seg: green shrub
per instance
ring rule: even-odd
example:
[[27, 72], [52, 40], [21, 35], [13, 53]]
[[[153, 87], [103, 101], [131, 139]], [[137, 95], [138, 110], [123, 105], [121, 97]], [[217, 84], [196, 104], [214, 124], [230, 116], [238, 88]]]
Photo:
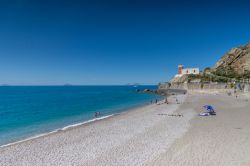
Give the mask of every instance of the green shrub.
[[248, 79], [250, 78], [250, 71], [246, 71], [242, 76], [243, 78]]
[[235, 87], [234, 83], [231, 83], [230, 86], [230, 88], [234, 88]]

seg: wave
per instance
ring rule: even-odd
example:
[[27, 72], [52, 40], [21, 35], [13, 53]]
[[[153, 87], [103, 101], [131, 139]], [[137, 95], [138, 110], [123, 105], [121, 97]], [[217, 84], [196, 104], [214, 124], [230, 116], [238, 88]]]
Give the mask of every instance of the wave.
[[62, 128], [56, 129], [52, 131], [46, 133], [40, 134], [30, 137], [27, 138], [22, 140], [6, 144], [2, 145], [0, 145], [0, 149], [1, 148], [17, 144], [25, 142], [31, 140], [36, 139], [40, 137], [46, 136], [51, 134], [56, 133], [60, 131], [64, 131], [79, 126], [90, 123], [101, 120], [109, 118], [115, 115], [116, 114], [110, 114], [112, 115], [108, 115], [97, 118], [91, 119], [83, 122], [70, 125], [66, 126]]

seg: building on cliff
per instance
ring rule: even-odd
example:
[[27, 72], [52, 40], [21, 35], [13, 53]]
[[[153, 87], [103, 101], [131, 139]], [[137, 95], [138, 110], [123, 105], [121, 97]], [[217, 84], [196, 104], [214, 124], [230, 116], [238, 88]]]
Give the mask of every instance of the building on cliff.
[[199, 68], [184, 68], [184, 66], [182, 65], [178, 65], [178, 74], [175, 75], [175, 77], [182, 77], [183, 75], [187, 75], [194, 74], [195, 75], [200, 74], [200, 72]]

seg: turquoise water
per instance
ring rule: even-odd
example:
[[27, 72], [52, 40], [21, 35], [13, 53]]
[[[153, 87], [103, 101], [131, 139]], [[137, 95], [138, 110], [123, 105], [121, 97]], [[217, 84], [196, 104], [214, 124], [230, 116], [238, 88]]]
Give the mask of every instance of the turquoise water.
[[153, 100], [160, 97], [152, 94], [136, 93], [135, 89], [143, 89], [147, 88], [152, 89], [156, 89], [156, 86], [140, 86], [136, 88], [131, 86], [2, 86], [0, 89], [0, 145], [20, 140], [36, 135], [52, 131], [70, 125], [86, 121], [94, 118], [94, 113], [98, 111], [104, 116], [119, 112], [138, 106], [149, 103]]

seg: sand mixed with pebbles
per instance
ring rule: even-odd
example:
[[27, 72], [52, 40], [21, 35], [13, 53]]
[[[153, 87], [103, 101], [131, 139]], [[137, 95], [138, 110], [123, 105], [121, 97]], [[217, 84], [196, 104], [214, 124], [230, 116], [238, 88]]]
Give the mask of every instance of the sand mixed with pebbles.
[[201, 110], [201, 105], [211, 104], [216, 108], [217, 116], [201, 117], [196, 117], [191, 120], [191, 127], [187, 133], [181, 139], [177, 139], [173, 145], [166, 152], [155, 158], [154, 162], [150, 162], [146, 165], [178, 166], [250, 166], [250, 104], [249, 99], [240, 96], [237, 100], [234, 96], [227, 96], [223, 94], [212, 95], [204, 94], [198, 94], [189, 97], [185, 104], [181, 107], [188, 109], [193, 108], [198, 114]]
[[[223, 94], [190, 94], [186, 96], [178, 96], [180, 104], [175, 104], [175, 98], [171, 96], [170, 104], [151, 105], [135, 109], [110, 118], [83, 125], [27, 141], [2, 148], [0, 148], [0, 165], [54, 165], [82, 165], [86, 166], [101, 165], [127, 165], [131, 166], [136, 165], [191, 166], [250, 166], [250, 101], [243, 97], [236, 98], [232, 96], [227, 96]], [[217, 114], [216, 116], [200, 117], [196, 115], [203, 111], [202, 106], [209, 103], [215, 107]], [[170, 116], [172, 115], [184, 115], [182, 116]]]
[[[0, 149], [0, 165], [39, 165], [43, 166], [48, 165], [91, 165], [145, 165], [148, 161], [153, 161], [156, 157], [165, 152], [176, 139], [181, 137], [188, 130], [189, 124], [189, 120], [194, 116], [194, 112], [192, 109], [186, 110], [183, 117], [166, 116], [169, 114], [174, 114], [176, 110], [180, 107], [180, 104], [164, 104], [159, 105], [153, 104], [153, 105], [142, 107], [110, 118], [85, 125], [80, 126], [46, 136], [9, 146]], [[186, 96], [179, 96], [180, 102], [183, 102]], [[173, 98], [173, 103], [176, 103]]]

